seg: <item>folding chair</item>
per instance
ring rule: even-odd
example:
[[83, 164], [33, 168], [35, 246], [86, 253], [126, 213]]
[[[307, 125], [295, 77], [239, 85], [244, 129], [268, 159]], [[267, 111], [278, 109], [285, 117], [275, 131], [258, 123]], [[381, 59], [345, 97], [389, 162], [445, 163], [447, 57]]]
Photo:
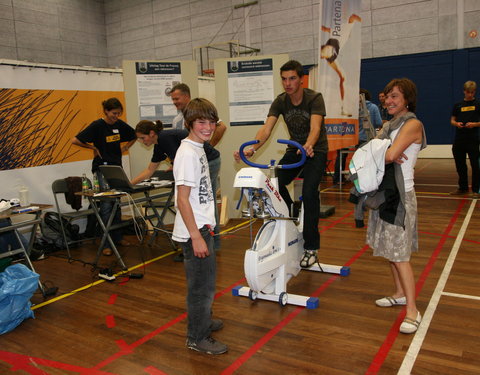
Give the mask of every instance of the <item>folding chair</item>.
[[59, 203], [58, 195], [61, 194], [65, 197], [65, 193], [69, 192], [66, 180], [64, 179], [56, 179], [52, 184], [52, 190], [54, 197], [56, 208], [58, 214], [63, 238], [67, 251], [69, 259], [71, 258], [70, 250], [69, 245], [80, 242], [85, 240], [94, 239], [94, 237], [90, 238], [83, 238], [78, 240], [72, 241], [67, 240], [65, 229], [62, 219], [66, 219], [70, 223], [81, 218], [85, 218], [89, 216], [94, 214], [93, 209], [85, 209], [74, 211], [63, 212]]

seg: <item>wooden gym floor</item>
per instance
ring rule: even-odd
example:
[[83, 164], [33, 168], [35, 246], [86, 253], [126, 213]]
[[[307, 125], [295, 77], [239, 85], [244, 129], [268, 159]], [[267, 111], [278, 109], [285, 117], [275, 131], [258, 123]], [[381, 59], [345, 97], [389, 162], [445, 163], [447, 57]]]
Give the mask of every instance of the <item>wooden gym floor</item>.
[[[292, 306], [282, 307], [277, 303], [232, 296], [233, 286], [244, 285], [243, 256], [250, 243], [250, 227], [233, 220], [226, 226], [218, 261], [217, 293], [214, 305], [214, 316], [223, 319], [225, 327], [213, 336], [229, 345], [229, 353], [218, 356], [205, 355], [185, 349], [186, 314], [185, 309], [185, 282], [182, 264], [173, 261], [174, 253], [162, 237], [152, 247], [140, 246], [134, 236], [127, 237], [133, 246], [120, 249], [127, 266], [137, 268], [132, 271], [145, 274], [143, 279], [117, 278], [115, 282], [100, 281], [87, 263], [94, 259], [95, 247], [90, 243], [72, 251], [73, 257], [82, 261], [68, 262], [61, 253], [33, 263], [45, 284], [59, 286], [59, 294], [44, 301], [40, 293], [33, 296], [35, 319], [26, 320], [12, 332], [0, 336], [0, 374], [116, 374], [120, 375], [253, 374], [480, 374], [480, 301], [479, 252], [480, 214], [477, 199], [448, 196], [448, 192], [457, 188], [453, 159], [419, 159], [416, 170], [416, 190], [418, 199], [420, 252], [412, 256], [418, 299], [418, 306], [424, 318], [419, 330], [415, 335], [399, 334], [398, 329], [405, 313], [402, 307], [378, 308], [373, 301], [394, 291], [388, 265], [384, 259], [374, 258], [365, 243], [365, 229], [355, 229], [353, 221], [353, 205], [347, 201], [349, 184], [342, 190], [331, 186], [330, 178], [322, 184], [322, 203], [336, 206], [335, 214], [319, 222], [321, 237], [321, 262], [352, 267], [348, 277], [303, 271], [288, 284], [288, 292], [320, 297], [320, 305], [316, 310]], [[101, 267], [116, 266], [114, 257], [101, 257]], [[252, 226], [254, 235], [260, 226], [259, 220]]]

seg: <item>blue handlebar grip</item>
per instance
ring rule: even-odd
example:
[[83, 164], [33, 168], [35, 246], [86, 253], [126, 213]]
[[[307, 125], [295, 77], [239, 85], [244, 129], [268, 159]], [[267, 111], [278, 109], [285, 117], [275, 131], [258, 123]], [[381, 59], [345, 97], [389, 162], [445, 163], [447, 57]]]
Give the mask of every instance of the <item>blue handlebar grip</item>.
[[259, 141], [257, 140], [252, 140], [254, 141], [249, 141], [244, 143], [240, 146], [239, 153], [239, 155], [243, 162], [250, 166], [262, 169], [267, 169], [270, 167], [266, 164], [259, 164], [249, 161], [246, 157], [243, 152], [244, 148], [250, 145], [259, 143]]
[[[306, 159], [306, 153], [302, 145], [295, 141], [289, 140], [284, 140], [280, 139], [276, 142], [283, 144], [291, 145], [297, 148], [301, 151], [302, 155], [301, 160], [294, 164], [278, 165], [277, 168], [287, 169], [291, 169], [299, 167], [303, 165]], [[262, 169], [268, 169], [271, 167], [267, 164], [260, 164], [249, 161], [244, 154], [243, 149], [248, 146], [259, 143], [259, 140], [254, 140], [243, 143], [240, 147], [239, 150], [239, 155], [242, 161], [248, 165], [254, 167]], [[271, 162], [273, 167], [275, 162], [273, 159]]]
[[278, 168], [285, 169], [291, 169], [296, 168], [301, 166], [305, 163], [306, 159], [306, 152], [303, 147], [303, 146], [298, 143], [298, 142], [290, 140], [282, 140], [280, 139], [276, 142], [280, 143], [294, 146], [300, 150], [302, 155], [302, 156], [301, 160], [294, 164], [278, 165]]

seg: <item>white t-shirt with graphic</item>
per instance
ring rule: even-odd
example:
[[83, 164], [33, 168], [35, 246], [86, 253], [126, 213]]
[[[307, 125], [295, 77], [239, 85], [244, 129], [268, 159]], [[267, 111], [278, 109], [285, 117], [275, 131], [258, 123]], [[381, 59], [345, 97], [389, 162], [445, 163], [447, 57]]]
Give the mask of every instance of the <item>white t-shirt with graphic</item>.
[[216, 224], [214, 210], [214, 202], [208, 163], [202, 143], [195, 142], [185, 137], [178, 149], [176, 155], [173, 170], [175, 181], [175, 207], [177, 208], [172, 239], [178, 242], [187, 242], [190, 236], [177, 205], [178, 186], [183, 185], [191, 187], [189, 201], [192, 208], [196, 224], [199, 229], [206, 225], [210, 225], [213, 229]]

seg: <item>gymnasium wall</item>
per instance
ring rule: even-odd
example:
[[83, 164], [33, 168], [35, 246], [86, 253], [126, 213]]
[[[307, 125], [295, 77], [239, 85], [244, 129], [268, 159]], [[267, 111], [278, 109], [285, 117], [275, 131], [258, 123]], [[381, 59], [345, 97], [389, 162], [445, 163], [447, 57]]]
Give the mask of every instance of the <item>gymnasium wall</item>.
[[[467, 49], [435, 52], [362, 60], [361, 69], [361, 79], [360, 86], [370, 90], [373, 102], [378, 102], [378, 94], [393, 77], [406, 77], [412, 79], [416, 84], [418, 89], [417, 114], [425, 126], [429, 145], [450, 145], [454, 136], [454, 129], [450, 124], [452, 105], [463, 98], [463, 85], [466, 80], [473, 80], [480, 84], [480, 47]], [[451, 157], [450, 146], [448, 146], [448, 152], [442, 157]], [[435, 146], [429, 149], [434, 150]]]
[[[317, 64], [319, 0], [260, 0], [254, 5], [238, 8], [240, 4], [253, 3], [249, 0], [13, 0], [0, 0], [0, 58], [38, 62], [101, 67], [122, 67], [122, 60], [191, 60], [194, 48], [207, 44], [236, 40], [243, 44], [260, 49], [262, 55], [286, 53], [305, 64]], [[480, 0], [360, 0], [361, 4], [362, 32], [362, 59], [465, 48], [480, 47], [480, 36], [470, 37], [470, 31], [478, 31], [480, 15]], [[226, 51], [211, 54], [210, 59], [230, 57]]]

